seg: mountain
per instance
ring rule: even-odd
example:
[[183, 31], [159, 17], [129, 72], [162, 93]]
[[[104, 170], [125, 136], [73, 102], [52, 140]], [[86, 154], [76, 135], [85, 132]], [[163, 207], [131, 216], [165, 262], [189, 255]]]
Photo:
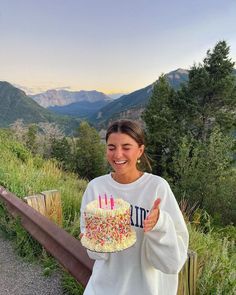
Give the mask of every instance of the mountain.
[[[124, 95], [99, 110], [93, 115], [88, 119], [95, 125], [101, 127], [106, 126], [110, 120], [125, 118], [135, 119], [139, 119], [145, 107], [152, 92], [153, 87], [154, 83], [146, 87], [126, 95]], [[165, 75], [167, 79], [170, 84], [174, 89], [179, 89], [180, 85], [188, 81], [188, 71], [184, 69], [178, 69]]]
[[105, 106], [109, 104], [109, 101], [102, 100], [100, 101], [91, 102], [87, 101], [83, 101], [69, 104], [70, 105], [58, 106], [48, 107], [48, 109], [56, 113], [63, 115], [67, 115], [75, 117], [84, 118], [90, 117], [91, 115], [95, 113], [100, 109]]
[[25, 124], [33, 123], [46, 122], [55, 123], [62, 128], [67, 132], [78, 125], [77, 121], [70, 118], [56, 115], [52, 112], [42, 107], [38, 104], [31, 98], [25, 94], [25, 92], [15, 87], [9, 83], [0, 81], [0, 127], [7, 127], [18, 119], [23, 119]]
[[42, 106], [49, 109], [54, 112], [63, 115], [67, 115], [82, 118], [86, 118], [90, 116], [101, 108], [105, 106], [110, 103], [113, 99], [101, 92], [95, 91], [78, 91], [56, 90], [48, 90], [46, 92], [31, 96], [34, 100]]
[[46, 108], [50, 107], [59, 106], [63, 106], [68, 105], [73, 103], [82, 102], [87, 101], [85, 102], [94, 103], [99, 101], [103, 101], [109, 103], [112, 99], [108, 96], [101, 92], [95, 91], [96, 90], [90, 91], [83, 91], [85, 90], [78, 91], [56, 90], [52, 89], [54, 90], [49, 90], [45, 92], [30, 96], [40, 105]]

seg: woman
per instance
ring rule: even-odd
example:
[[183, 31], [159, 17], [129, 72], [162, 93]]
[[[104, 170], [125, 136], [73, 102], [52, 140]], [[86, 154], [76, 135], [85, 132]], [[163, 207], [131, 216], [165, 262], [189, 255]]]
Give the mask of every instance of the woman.
[[[117, 253], [96, 253], [88, 250], [88, 254], [95, 262], [92, 275], [85, 290], [84, 294], [89, 295], [162, 295], [173, 295], [177, 293], [178, 275], [187, 257], [188, 241], [188, 232], [183, 217], [173, 194], [168, 184], [163, 178], [141, 171], [138, 167], [140, 162], [149, 164], [144, 151], [144, 133], [138, 124], [130, 120], [121, 120], [112, 123], [106, 133], [106, 152], [107, 160], [115, 172], [94, 179], [88, 185], [83, 197], [81, 208], [81, 213], [89, 202], [105, 192], [123, 199], [131, 204], [131, 225], [135, 228], [137, 240], [134, 246]], [[81, 214], [81, 233], [84, 233], [84, 225], [83, 214]]]

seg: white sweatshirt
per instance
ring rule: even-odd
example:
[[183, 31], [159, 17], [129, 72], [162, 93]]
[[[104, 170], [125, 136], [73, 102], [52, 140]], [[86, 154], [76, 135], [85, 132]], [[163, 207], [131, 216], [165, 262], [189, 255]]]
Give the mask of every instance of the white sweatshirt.
[[[81, 233], [85, 230], [83, 215], [83, 211], [87, 203], [105, 194], [108, 196], [113, 195], [114, 198], [121, 198], [131, 204], [131, 223], [136, 232], [137, 240], [134, 246], [120, 252], [114, 253], [97, 253], [87, 250], [88, 254], [90, 258], [96, 260], [93, 269], [92, 275], [85, 290], [84, 295], [162, 295], [176, 295], [178, 282], [178, 273], [181, 269], [187, 258], [188, 241], [188, 232], [181, 212], [174, 196], [167, 182], [162, 178], [145, 172], [139, 179], [132, 183], [128, 184], [121, 184], [115, 181], [110, 174], [96, 178], [89, 183], [83, 197], [81, 208]], [[155, 226], [151, 231], [144, 233], [143, 226], [143, 221], [148, 214], [157, 198], [161, 198], [159, 220]]]

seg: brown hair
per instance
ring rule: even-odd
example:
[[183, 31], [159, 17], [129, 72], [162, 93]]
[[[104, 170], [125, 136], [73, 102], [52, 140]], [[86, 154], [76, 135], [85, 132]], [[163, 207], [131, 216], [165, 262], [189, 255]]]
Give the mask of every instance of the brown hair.
[[[133, 139], [136, 141], [139, 146], [144, 145], [145, 145], [145, 139], [144, 132], [140, 125], [135, 121], [126, 119], [121, 119], [123, 120], [118, 120], [111, 123], [108, 128], [106, 134], [106, 142], [111, 134], [114, 133], [123, 133], [128, 135]], [[151, 171], [152, 169], [149, 161], [147, 156], [144, 151], [140, 159], [141, 163], [140, 167], [146, 168]]]

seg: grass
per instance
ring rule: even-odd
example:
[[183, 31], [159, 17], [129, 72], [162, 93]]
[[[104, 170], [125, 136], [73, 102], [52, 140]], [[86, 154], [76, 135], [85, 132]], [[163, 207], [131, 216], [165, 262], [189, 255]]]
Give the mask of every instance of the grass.
[[[30, 152], [21, 145], [13, 140], [7, 132], [0, 131], [0, 184], [16, 195], [21, 198], [47, 190], [56, 189], [61, 191], [63, 215], [63, 228], [77, 238], [79, 234], [79, 217], [81, 198], [86, 186], [87, 182], [70, 173], [66, 173], [59, 169], [54, 161], [46, 161], [39, 157], [32, 156]], [[188, 224], [190, 236], [190, 249], [198, 253], [199, 268], [197, 286], [197, 294], [202, 295], [231, 295], [236, 294], [235, 276], [236, 262], [235, 239], [236, 241], [236, 230], [234, 226], [230, 226], [222, 228], [213, 228], [209, 216], [203, 212], [198, 213], [197, 220], [201, 219], [201, 223], [192, 222]], [[30, 260], [37, 258], [41, 260], [44, 274], [49, 276], [54, 270], [59, 268], [57, 262], [22, 228], [18, 219], [14, 219], [8, 215], [4, 205], [0, 203], [0, 229], [6, 236], [14, 241], [16, 251], [22, 256]], [[69, 273], [63, 272], [62, 283], [65, 295], [78, 295], [83, 294], [83, 289]]]
[[189, 225], [190, 241], [190, 249], [192, 249], [198, 254], [198, 267], [197, 294], [202, 295], [231, 295], [236, 294], [236, 278], [235, 271], [236, 267], [235, 240], [231, 237], [235, 236], [236, 229], [232, 227], [230, 232], [226, 235], [222, 234], [222, 232], [213, 229], [206, 233], [203, 229]]
[[[8, 133], [0, 131], [0, 184], [20, 198], [27, 196], [36, 194], [47, 190], [56, 189], [60, 191], [62, 200], [63, 218], [63, 227], [77, 238], [79, 234], [79, 214], [82, 195], [87, 184], [86, 180], [80, 179], [75, 175], [71, 173], [66, 173], [59, 169], [54, 161], [45, 161], [39, 157], [35, 157], [21, 145], [10, 138]], [[0, 228], [5, 236], [14, 241], [15, 249], [18, 254], [32, 262], [36, 258], [41, 260], [45, 275], [50, 275], [51, 272], [55, 270], [57, 264], [54, 259], [49, 256], [38, 242], [33, 239], [22, 227], [19, 220], [13, 218], [8, 214], [4, 204], [0, 202]], [[65, 274], [62, 279], [66, 294], [81, 294], [82, 287], [77, 283], [77, 289], [80, 291], [75, 291], [75, 281], [69, 274]], [[68, 287], [73, 284], [73, 287]]]

